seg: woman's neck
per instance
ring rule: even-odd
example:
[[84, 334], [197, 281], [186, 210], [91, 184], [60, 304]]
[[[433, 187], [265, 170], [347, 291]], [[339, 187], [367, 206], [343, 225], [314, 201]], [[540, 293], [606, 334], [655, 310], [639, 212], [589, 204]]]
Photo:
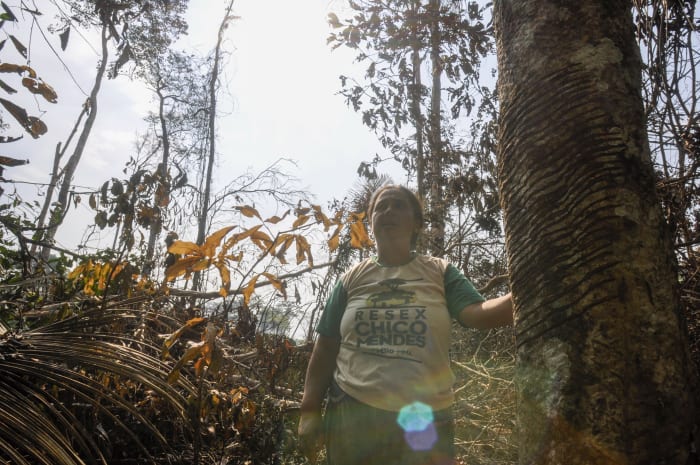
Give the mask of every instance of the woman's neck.
[[408, 263], [415, 255], [413, 251], [407, 250], [395, 251], [397, 250], [383, 250], [379, 249], [377, 256], [377, 261], [380, 265], [387, 266], [399, 266]]

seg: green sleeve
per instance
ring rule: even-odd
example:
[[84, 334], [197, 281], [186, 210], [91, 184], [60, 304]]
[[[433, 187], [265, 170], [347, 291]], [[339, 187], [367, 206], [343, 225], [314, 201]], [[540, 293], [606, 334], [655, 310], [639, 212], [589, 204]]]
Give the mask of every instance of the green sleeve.
[[471, 304], [485, 301], [486, 299], [478, 292], [470, 281], [453, 265], [449, 264], [445, 270], [444, 281], [445, 294], [448, 310], [451, 316], [455, 319], [463, 308]]
[[316, 330], [321, 335], [340, 339], [340, 323], [347, 304], [347, 293], [340, 279], [336, 284], [327, 300], [326, 304], [318, 324]]

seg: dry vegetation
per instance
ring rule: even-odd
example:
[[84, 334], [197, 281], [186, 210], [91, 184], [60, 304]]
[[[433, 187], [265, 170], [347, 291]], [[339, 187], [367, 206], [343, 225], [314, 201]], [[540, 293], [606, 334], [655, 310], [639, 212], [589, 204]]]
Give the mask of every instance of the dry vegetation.
[[453, 370], [457, 378], [455, 413], [456, 419], [456, 445], [458, 456], [464, 464], [475, 465], [491, 465], [512, 464], [516, 462], [515, 409], [515, 391], [513, 383], [515, 364], [515, 349], [512, 329], [507, 328], [486, 332], [460, 328], [455, 330], [453, 346]]

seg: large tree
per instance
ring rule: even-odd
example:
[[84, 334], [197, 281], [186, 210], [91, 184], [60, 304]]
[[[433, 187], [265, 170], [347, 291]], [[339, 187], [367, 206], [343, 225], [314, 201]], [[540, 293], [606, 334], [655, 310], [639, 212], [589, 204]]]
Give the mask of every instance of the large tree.
[[499, 175], [512, 287], [516, 308], [518, 422], [521, 463], [611, 464], [648, 463], [686, 464], [690, 455], [695, 407], [692, 392], [695, 376], [692, 370], [679, 312], [677, 277], [671, 243], [656, 194], [640, 88], [640, 56], [633, 32], [630, 1], [564, 2], [541, 0], [500, 0], [495, 7], [501, 107], [498, 158]]

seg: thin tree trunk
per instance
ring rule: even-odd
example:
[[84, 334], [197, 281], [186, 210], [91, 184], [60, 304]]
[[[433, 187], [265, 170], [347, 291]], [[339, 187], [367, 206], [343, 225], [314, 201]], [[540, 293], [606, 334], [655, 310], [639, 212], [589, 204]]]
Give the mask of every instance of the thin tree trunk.
[[[422, 86], [421, 71], [421, 56], [420, 58], [421, 45], [418, 26], [418, 22], [416, 20], [413, 31], [411, 59], [412, 63], [413, 81], [410, 96], [410, 108], [411, 116], [414, 122], [416, 142], [416, 149], [415, 158], [417, 193], [421, 199], [426, 199], [426, 185], [425, 181], [426, 177], [425, 154], [423, 135], [424, 135], [424, 119], [421, 110], [421, 90]], [[413, 16], [417, 18], [420, 2], [412, 1]]]
[[442, 183], [443, 161], [443, 149], [441, 129], [441, 82], [443, 66], [440, 54], [441, 48], [440, 13], [441, 0], [430, 0], [429, 6], [430, 24], [430, 51], [432, 67], [432, 80], [429, 137], [430, 153], [430, 174], [429, 178], [430, 188], [430, 201], [428, 210], [430, 223], [430, 254], [436, 256], [444, 256], [445, 228], [445, 212]]
[[[88, 115], [73, 152], [63, 169], [61, 185], [57, 200], [57, 205], [50, 216], [47, 230], [43, 240], [49, 244], [53, 242], [58, 228], [62, 223], [69, 207], [69, 193], [74, 175], [83, 153], [97, 115], [97, 98], [106, 69], [109, 56], [108, 51], [108, 26], [103, 24], [101, 32], [101, 61], [96, 75], [94, 84], [86, 104], [88, 108]], [[43, 247], [41, 254], [42, 260], [48, 260], [51, 248]]]
[[692, 393], [696, 380], [679, 316], [679, 303], [672, 247], [656, 195], [640, 91], [640, 61], [628, 2], [607, 0], [581, 2], [499, 0], [494, 9], [498, 51], [500, 112], [498, 155], [499, 181], [515, 308], [517, 356], [516, 373], [520, 464], [584, 465], [649, 464], [687, 465], [697, 410]]
[[38, 242], [33, 243], [30, 252], [32, 256], [36, 253], [37, 248], [44, 238], [44, 229], [48, 213], [50, 210], [56, 188], [64, 172], [60, 168], [60, 162], [78, 129], [83, 118], [87, 113], [87, 105], [84, 105], [68, 138], [62, 148], [60, 141], [56, 146], [51, 176], [41, 211], [37, 220], [37, 231], [33, 239]]
[[[210, 100], [209, 111], [209, 129], [208, 133], [209, 143], [209, 155], [206, 168], [206, 173], [204, 181], [205, 186], [203, 191], [201, 204], [198, 221], [198, 225], [197, 244], [203, 244], [206, 237], [207, 228], [209, 221], [209, 210], [213, 169], [216, 158], [216, 110], [218, 83], [221, 54], [222, 45], [225, 31], [232, 18], [231, 13], [233, 5], [233, 0], [230, 0], [223, 19], [219, 27], [217, 41], [215, 50], [214, 61], [209, 84], [209, 96]], [[193, 282], [192, 289], [199, 290], [201, 283], [201, 272], [196, 272], [193, 276]]]
[[158, 168], [158, 183], [159, 185], [154, 193], [153, 206], [156, 213], [153, 221], [150, 226], [145, 261], [144, 274], [149, 275], [154, 266], [155, 245], [158, 237], [162, 229], [162, 215], [161, 211], [164, 207], [162, 197], [164, 196], [169, 197], [171, 188], [170, 181], [168, 177], [170, 158], [170, 146], [169, 131], [165, 115], [165, 97], [162, 92], [164, 86], [158, 81], [156, 94], [159, 100], [159, 111], [158, 116], [161, 128], [162, 154], [161, 162]]

